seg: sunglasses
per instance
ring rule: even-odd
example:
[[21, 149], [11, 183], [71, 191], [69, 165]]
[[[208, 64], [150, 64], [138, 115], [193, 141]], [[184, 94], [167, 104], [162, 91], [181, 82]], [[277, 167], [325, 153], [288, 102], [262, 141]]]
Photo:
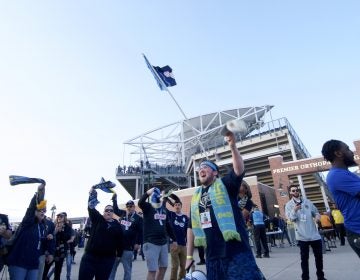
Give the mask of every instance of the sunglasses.
[[48, 211], [45, 209], [41, 209], [37, 211], [41, 213], [46, 213]]
[[115, 211], [112, 209], [105, 209], [104, 212], [111, 213]]
[[298, 192], [300, 191], [297, 189], [294, 190], [291, 190], [291, 193]]

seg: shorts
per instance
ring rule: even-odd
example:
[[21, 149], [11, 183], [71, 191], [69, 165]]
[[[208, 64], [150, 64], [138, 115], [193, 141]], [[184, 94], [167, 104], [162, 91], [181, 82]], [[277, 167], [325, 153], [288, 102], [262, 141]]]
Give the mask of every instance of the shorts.
[[168, 265], [168, 246], [167, 244], [161, 245], [157, 245], [150, 243], [144, 243], [143, 246], [143, 250], [147, 264], [148, 271], [152, 272], [157, 271], [159, 267], [167, 267]]

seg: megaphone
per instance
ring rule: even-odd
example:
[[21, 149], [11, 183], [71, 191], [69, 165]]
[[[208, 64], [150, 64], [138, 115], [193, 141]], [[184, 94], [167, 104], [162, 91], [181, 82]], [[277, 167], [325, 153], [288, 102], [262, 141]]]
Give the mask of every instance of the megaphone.
[[203, 272], [199, 270], [194, 270], [195, 266], [194, 265], [194, 260], [192, 260], [189, 266], [186, 268], [186, 272], [187, 272], [185, 276], [186, 277], [181, 280], [207, 280], [206, 274]]
[[222, 136], [226, 136], [229, 132], [236, 133], [240, 133], [247, 132], [248, 129], [245, 121], [241, 119], [234, 119], [236, 120], [231, 120], [226, 122], [226, 123], [221, 130], [220, 133]]
[[182, 279], [184, 280], [206, 280], [207, 278], [205, 273], [199, 270], [195, 270], [191, 272], [189, 272], [184, 276], [186, 277]]

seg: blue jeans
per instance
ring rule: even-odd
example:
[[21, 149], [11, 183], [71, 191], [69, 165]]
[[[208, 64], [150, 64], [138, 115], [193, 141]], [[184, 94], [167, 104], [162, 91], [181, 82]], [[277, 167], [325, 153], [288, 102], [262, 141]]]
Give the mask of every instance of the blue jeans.
[[70, 280], [71, 276], [71, 272], [72, 260], [72, 256], [69, 251], [66, 256], [66, 270], [67, 268], [66, 272], [67, 270], [66, 278], [69, 280]]
[[30, 269], [32, 270], [27, 269], [17, 266], [9, 266], [9, 270], [10, 278], [12, 280], [37, 280], [38, 274], [38, 269]]
[[128, 251], [124, 250], [121, 258], [117, 258], [113, 266], [111, 273], [109, 277], [109, 280], [114, 280], [115, 278], [117, 269], [120, 263], [121, 262], [122, 262], [124, 271], [124, 275], [123, 279], [126, 280], [131, 280], [132, 267], [133, 251]]

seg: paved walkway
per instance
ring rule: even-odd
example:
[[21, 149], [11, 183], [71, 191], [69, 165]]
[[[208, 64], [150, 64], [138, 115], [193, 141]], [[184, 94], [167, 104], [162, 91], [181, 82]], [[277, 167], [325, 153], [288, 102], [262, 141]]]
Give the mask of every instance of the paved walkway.
[[[300, 255], [298, 247], [289, 247], [286, 244], [284, 248], [272, 248], [269, 259], [264, 258], [260, 259], [256, 259], [258, 265], [268, 280], [289, 280], [301, 279]], [[324, 267], [325, 277], [329, 280], [356, 280], [360, 279], [360, 260], [352, 250], [349, 245], [341, 246], [337, 243], [337, 248], [333, 248], [324, 255]], [[146, 279], [146, 275], [147, 271], [146, 266], [146, 262], [142, 261], [141, 258], [133, 262], [133, 280], [139, 280]], [[76, 280], [77, 278], [80, 260], [83, 253], [83, 249], [78, 249], [75, 259], [76, 263], [72, 268], [73, 272], [72, 280]], [[316, 280], [314, 261], [314, 258], [311, 252], [309, 261], [310, 269], [310, 278]], [[120, 263], [116, 279], [123, 280], [123, 270]], [[64, 265], [61, 279], [66, 280], [66, 269]], [[170, 266], [166, 273], [165, 279], [169, 279], [170, 275]], [[205, 266], [196, 266], [197, 269], [205, 271]], [[197, 257], [197, 251], [193, 256]], [[169, 257], [169, 264], [171, 263]]]

